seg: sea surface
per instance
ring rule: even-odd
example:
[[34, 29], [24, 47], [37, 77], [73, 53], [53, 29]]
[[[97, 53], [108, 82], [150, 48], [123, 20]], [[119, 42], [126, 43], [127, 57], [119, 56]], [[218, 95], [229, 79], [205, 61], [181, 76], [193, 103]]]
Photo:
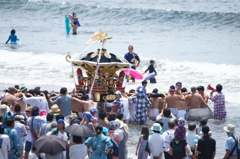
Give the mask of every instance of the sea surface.
[[[73, 79], [68, 77], [71, 72], [71, 65], [64, 60], [68, 51], [74, 60], [89, 52], [95, 51], [101, 47], [100, 42], [90, 46], [85, 43], [94, 32], [101, 30], [113, 38], [105, 43], [105, 47], [108, 51], [115, 54], [121, 59], [128, 50], [128, 45], [134, 45], [134, 51], [141, 57], [141, 64], [137, 69], [142, 73], [147, 68], [151, 59], [156, 60], [155, 67], [158, 73], [157, 84], [148, 84], [147, 89], [149, 93], [155, 88], [166, 91], [170, 86], [180, 80], [189, 91], [192, 86], [202, 85], [206, 87], [209, 83], [214, 87], [219, 83], [223, 85], [223, 92], [226, 97], [227, 117], [226, 121], [218, 121], [210, 120], [209, 125], [213, 134], [212, 137], [217, 140], [217, 159], [225, 154], [225, 140], [227, 136], [222, 127], [230, 123], [236, 125], [236, 134], [240, 135], [239, 131], [240, 77], [240, 0], [234, 0], [123, 0], [119, 1], [115, 0], [87, 1], [77, 0], [0, 0], [0, 91], [16, 84], [30, 88], [39, 86], [43, 89], [59, 91], [61, 87], [66, 86], [70, 92], [74, 87]], [[82, 26], [78, 28], [78, 35], [66, 35], [65, 24], [65, 15], [74, 13], [75, 11]], [[130, 125], [130, 136], [128, 144], [129, 158], [137, 158], [134, 155], [137, 141], [142, 126]], [[9, 36], [11, 29], [15, 29], [21, 44], [16, 47], [11, 47], [5, 43]], [[140, 85], [141, 81], [134, 83], [129, 83], [125, 86], [127, 91]], [[210, 107], [213, 107], [213, 103], [209, 102]]]

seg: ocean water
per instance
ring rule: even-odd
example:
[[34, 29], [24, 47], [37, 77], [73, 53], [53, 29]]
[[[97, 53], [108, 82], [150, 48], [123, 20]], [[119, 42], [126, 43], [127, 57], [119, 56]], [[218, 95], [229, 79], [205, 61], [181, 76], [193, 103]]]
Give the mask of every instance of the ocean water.
[[[68, 77], [71, 72], [71, 65], [64, 60], [69, 50], [73, 59], [79, 59], [80, 53], [89, 46], [85, 43], [94, 32], [101, 30], [107, 33], [112, 39], [107, 42], [105, 47], [108, 51], [117, 54], [121, 59], [127, 51], [128, 45], [133, 45], [135, 53], [138, 53], [141, 59], [141, 63], [138, 69], [140, 72], [144, 72], [152, 58], [156, 61], [155, 67], [158, 72], [157, 80], [158, 84], [149, 84], [147, 88], [149, 93], [155, 88], [162, 90], [167, 90], [170, 85], [174, 84], [178, 81], [182, 82], [184, 87], [189, 89], [193, 86], [202, 85], [206, 87], [210, 83], [213, 87], [220, 82], [223, 86], [223, 91], [226, 97], [226, 105], [228, 113], [226, 121], [218, 121], [210, 120], [209, 125], [213, 133], [213, 138], [217, 139], [217, 158], [223, 156], [225, 152], [224, 145], [226, 134], [221, 128], [229, 123], [235, 124], [238, 135], [239, 127], [239, 112], [238, 108], [240, 104], [239, 96], [240, 82], [240, 38], [240, 2], [237, 0], [171, 0], [167, 1], [163, 0], [132, 0], [112, 1], [108, 0], [96, 1], [91, 0], [87, 1], [61, 0], [0, 0], [0, 45], [0, 90], [16, 84], [30, 88], [40, 86], [45, 89], [58, 91], [63, 85], [71, 91], [74, 87], [73, 79]], [[82, 26], [78, 30], [78, 35], [66, 35], [64, 20], [65, 14], [70, 14], [76, 12]], [[128, 145], [129, 149], [129, 157], [134, 158], [135, 149], [141, 126], [130, 126], [130, 137]], [[16, 34], [20, 40], [21, 46], [12, 48], [5, 44], [12, 28], [16, 29]], [[100, 44], [96, 43], [84, 51], [82, 55], [100, 48]], [[136, 83], [129, 83], [125, 86], [127, 91], [140, 85], [142, 81], [136, 81]], [[213, 103], [209, 102], [210, 107], [213, 107]]]

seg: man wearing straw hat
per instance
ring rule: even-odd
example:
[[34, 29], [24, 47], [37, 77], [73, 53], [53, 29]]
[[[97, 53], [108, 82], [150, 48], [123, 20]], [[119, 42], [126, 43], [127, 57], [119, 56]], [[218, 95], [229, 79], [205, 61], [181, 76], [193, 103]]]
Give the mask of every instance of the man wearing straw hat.
[[225, 147], [226, 151], [225, 155], [223, 159], [236, 159], [238, 158], [237, 154], [238, 156], [238, 143], [237, 139], [238, 140], [236, 136], [234, 135], [235, 131], [235, 126], [231, 124], [229, 124], [225, 127], [224, 128], [224, 129], [226, 132], [228, 136], [227, 140], [226, 141]]

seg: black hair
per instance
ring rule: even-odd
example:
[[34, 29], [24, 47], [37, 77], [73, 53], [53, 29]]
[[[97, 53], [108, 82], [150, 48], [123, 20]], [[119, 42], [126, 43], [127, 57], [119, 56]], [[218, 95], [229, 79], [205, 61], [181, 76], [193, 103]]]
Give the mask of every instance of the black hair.
[[81, 98], [81, 100], [88, 100], [89, 98], [89, 96], [87, 95], [82, 95]]
[[204, 120], [200, 122], [201, 127], [202, 126], [207, 125], [208, 120]]
[[208, 134], [209, 132], [209, 127], [205, 125], [205, 126], [202, 127], [202, 130], [203, 134]]
[[163, 111], [163, 115], [166, 117], [170, 117], [171, 113], [171, 110], [169, 108], [165, 108]]
[[81, 93], [83, 95], [87, 94], [85, 93], [87, 92], [83, 89], [82, 89], [78, 92]]
[[204, 86], [198, 86], [197, 89], [199, 91], [204, 91]]
[[29, 93], [33, 95], [36, 93], [35, 90], [36, 89], [31, 89], [30, 88]]
[[223, 85], [219, 84], [216, 86], [216, 90], [219, 92], [221, 92], [223, 87], [221, 86]]
[[7, 119], [6, 123], [7, 127], [13, 126], [11, 125], [14, 124], [14, 119], [10, 118], [11, 119]]
[[117, 118], [115, 113], [110, 112], [107, 117], [108, 121], [116, 120], [116, 118]]
[[171, 84], [170, 89], [175, 89], [175, 87], [176, 86], [172, 85]]
[[21, 112], [21, 108], [19, 104], [15, 104], [14, 109], [15, 112]]
[[142, 83], [142, 85], [144, 85], [148, 83], [146, 80], [143, 80]]
[[172, 129], [175, 127], [175, 123], [174, 120], [169, 120], [168, 122], [168, 126], [171, 130]]
[[123, 119], [123, 114], [122, 113], [118, 113], [117, 116], [118, 119], [121, 120]]
[[158, 120], [154, 123], [157, 123], [161, 125], [162, 128], [164, 124], [162, 121]]
[[150, 60], [150, 63], [154, 63], [155, 61], [154, 60]]
[[56, 121], [60, 120], [58, 119], [63, 119], [64, 121], [64, 116], [61, 114], [60, 114], [56, 116]]
[[39, 114], [39, 108], [35, 106], [33, 107], [32, 108], [32, 113], [31, 111], [32, 116], [38, 116]]
[[82, 142], [82, 137], [73, 135], [73, 142], [77, 144], [83, 143]]
[[153, 92], [154, 93], [158, 93], [158, 89], [157, 88], [153, 89], [152, 93]]
[[131, 93], [135, 93], [135, 89], [132, 89], [128, 92]]
[[187, 90], [184, 86], [182, 89], [181, 87], [181, 92], [187, 92]]
[[72, 16], [75, 16], [73, 15], [77, 13], [72, 13]]
[[191, 131], [195, 129], [196, 128], [196, 124], [194, 123], [189, 123], [188, 125], [188, 129]]
[[100, 113], [99, 111], [98, 115], [101, 120], [104, 120], [106, 116], [106, 111], [102, 110], [100, 110]]
[[19, 85], [17, 85], [13, 86], [17, 89], [19, 89]]
[[143, 139], [146, 140], [148, 139], [149, 134], [149, 130], [147, 126], [143, 126], [142, 129], [141, 134], [143, 135]]
[[153, 130], [154, 133], [158, 133], [159, 135], [160, 131]]
[[181, 82], [177, 82], [176, 85], [177, 86], [179, 84], [183, 85], [182, 84]]
[[60, 89], [60, 93], [64, 95], [65, 94], [67, 93], [67, 89], [68, 88], [64, 87]]
[[15, 29], [12, 29], [11, 32], [11, 34], [15, 34], [16, 33]]
[[99, 125], [95, 128], [95, 130], [98, 135], [102, 133], [103, 129], [103, 127]]
[[37, 150], [35, 146], [33, 144], [32, 148], [32, 152], [36, 151]]
[[41, 93], [40, 89], [35, 89], [35, 91], [36, 95], [40, 95]]
[[46, 119], [47, 117], [47, 121], [52, 121], [54, 117], [53, 113], [48, 113]]

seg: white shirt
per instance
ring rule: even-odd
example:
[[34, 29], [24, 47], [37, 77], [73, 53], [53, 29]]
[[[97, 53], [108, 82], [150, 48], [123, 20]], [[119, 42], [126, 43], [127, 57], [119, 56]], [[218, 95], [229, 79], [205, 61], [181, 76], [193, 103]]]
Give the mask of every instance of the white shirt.
[[[32, 142], [33, 138], [30, 130], [27, 130], [26, 142], [27, 141]], [[31, 118], [28, 118], [27, 120], [27, 124], [28, 123]]]
[[28, 159], [38, 159], [38, 156], [34, 153], [30, 152], [29, 157]]
[[174, 134], [175, 130], [174, 129], [170, 129], [166, 131], [162, 134], [163, 139], [164, 137], [165, 143], [165, 150], [167, 153], [170, 147], [170, 143], [174, 137]]
[[0, 150], [0, 158], [3, 159], [8, 159], [8, 150], [10, 150], [10, 141], [9, 136], [4, 134], [0, 134], [0, 138], [4, 139], [3, 140], [2, 144], [2, 148]]
[[164, 150], [165, 146], [165, 142], [164, 138], [159, 134], [155, 133], [151, 135], [150, 135], [148, 140], [149, 148], [150, 151], [152, 156], [159, 156], [161, 152], [162, 154], [163, 152], [161, 159], [163, 159]]
[[188, 131], [186, 135], [186, 140], [190, 148], [193, 148], [194, 146], [194, 140], [197, 139], [197, 140], [200, 139], [199, 135], [198, 135], [191, 131]]
[[70, 158], [73, 159], [84, 159], [87, 154], [87, 147], [85, 145], [81, 144], [79, 145], [74, 145], [70, 146], [69, 151], [70, 151], [69, 154]]
[[23, 97], [23, 101], [31, 106], [37, 106], [41, 112], [41, 110], [46, 110], [47, 113], [51, 112], [49, 110], [48, 103], [45, 97], [40, 96], [36, 97], [34, 97], [26, 98], [24, 95]]

